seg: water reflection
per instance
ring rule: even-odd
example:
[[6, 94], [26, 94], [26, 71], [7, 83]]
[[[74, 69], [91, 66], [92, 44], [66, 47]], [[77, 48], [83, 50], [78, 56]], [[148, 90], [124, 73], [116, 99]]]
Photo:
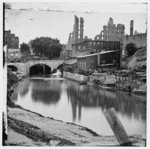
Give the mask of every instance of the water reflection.
[[146, 102], [143, 102], [144, 97], [139, 97], [131, 95], [125, 92], [117, 91], [115, 92], [103, 90], [99, 88], [91, 86], [84, 85], [80, 85], [75, 82], [67, 80], [55, 80], [47, 78], [42, 79], [43, 78], [31, 78], [23, 81], [19, 86], [18, 93], [13, 96], [18, 99], [15, 102], [23, 107], [35, 112], [37, 112], [45, 116], [54, 117], [55, 119], [59, 119], [64, 121], [73, 122], [77, 124], [85, 126], [101, 134], [106, 135], [111, 135], [113, 134], [104, 116], [103, 111], [112, 107], [116, 109], [118, 115], [125, 126], [125, 128], [129, 134], [137, 133], [138, 132], [145, 135], [146, 113]]
[[145, 120], [146, 106], [145, 102], [138, 101], [137, 99], [138, 98], [130, 95], [130, 94], [119, 91], [115, 92], [108, 91], [92, 87], [93, 86], [82, 86], [82, 88], [71, 85], [67, 89], [68, 100], [72, 101], [71, 102], [72, 108], [72, 112], [73, 120], [77, 119], [76, 118], [76, 112], [78, 107], [79, 111], [79, 114], [78, 112], [79, 118], [80, 120], [81, 118], [81, 108], [84, 107], [89, 107], [87, 108], [96, 107], [100, 107], [102, 110], [103, 111], [112, 107], [113, 107], [117, 110], [116, 111], [131, 118], [134, 115], [136, 119], [142, 118], [142, 120]]
[[32, 85], [31, 90], [32, 94], [31, 95], [34, 102], [41, 102], [45, 104], [54, 104], [58, 103], [59, 99], [60, 101], [61, 90], [60, 85], [60, 81], [55, 80], [55, 81], [50, 80], [52, 81], [39, 80], [38, 81], [36, 80], [32, 80], [31, 83], [32, 84], [31, 87]]

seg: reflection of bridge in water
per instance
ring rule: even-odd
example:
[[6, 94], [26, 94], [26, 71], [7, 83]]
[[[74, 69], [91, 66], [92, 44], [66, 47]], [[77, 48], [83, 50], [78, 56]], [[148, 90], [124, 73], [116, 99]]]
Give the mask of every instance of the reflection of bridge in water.
[[61, 63], [62, 65], [64, 61], [62, 60], [36, 60], [32, 61], [29, 61], [25, 63], [7, 63], [7, 67], [11, 68], [14, 71], [20, 72], [23, 75], [27, 75], [34, 72], [34, 71], [36, 72], [49, 74], [51, 71], [51, 70], [55, 69], [61, 65]]
[[26, 95], [29, 91], [30, 89], [31, 93], [32, 99], [34, 102], [41, 102], [45, 104], [55, 104], [60, 100], [61, 90], [60, 84], [61, 82], [60, 80], [56, 81], [58, 80], [52, 81], [54, 80], [45, 81], [45, 80], [41, 78], [42, 79], [38, 79], [38, 83], [36, 79], [28, 78], [24, 80], [19, 86], [19, 93], [22, 97]]
[[79, 85], [78, 88], [73, 86], [71, 86], [67, 88], [67, 92], [68, 98], [71, 102], [72, 106], [72, 112], [74, 121], [76, 118], [77, 110], [78, 108], [78, 114], [79, 120], [81, 117], [81, 112], [82, 112], [81, 108], [84, 107], [86, 108], [99, 107], [104, 111], [106, 109], [113, 107], [115, 108], [117, 112], [121, 113], [123, 115], [128, 115], [126, 116], [131, 117], [133, 116], [137, 119], [141, 118], [141, 119], [145, 120], [146, 118], [145, 111], [146, 113], [146, 104], [141, 101], [137, 99], [139, 97], [132, 96], [129, 94], [122, 92], [119, 91], [115, 92], [108, 91], [100, 89], [90, 86], [82, 86], [81, 89]]
[[42, 100], [43, 98], [42, 103], [47, 104], [54, 104], [58, 103], [58, 102], [60, 99], [61, 92], [60, 81], [55, 80], [55, 81], [50, 80], [50, 81], [39, 80], [37, 85], [36, 79], [35, 81], [33, 80], [30, 82], [32, 83], [31, 90], [32, 94], [32, 98], [34, 101], [35, 102], [41, 102], [41, 98]]

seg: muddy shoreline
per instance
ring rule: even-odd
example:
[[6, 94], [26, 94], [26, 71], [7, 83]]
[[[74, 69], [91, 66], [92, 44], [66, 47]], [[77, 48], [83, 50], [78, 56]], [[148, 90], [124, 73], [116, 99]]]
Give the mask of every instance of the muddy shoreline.
[[[12, 108], [8, 107], [8, 127], [15, 132], [24, 136], [30, 139], [34, 142], [29, 146], [82, 146], [119, 146], [118, 142], [114, 136], [101, 136], [89, 129], [85, 127], [70, 123], [65, 122], [42, 116], [39, 114], [20, 108], [16, 108], [16, 107]], [[134, 136], [130, 136], [130, 140], [131, 140], [133, 144], [131, 145], [136, 146], [145, 146], [145, 139], [133, 137]], [[6, 141], [6, 145], [8, 146], [10, 145], [25, 146], [29, 143], [25, 141], [18, 143], [12, 140], [10, 140]], [[12, 131], [8, 132], [8, 138], [11, 133], [10, 132]]]

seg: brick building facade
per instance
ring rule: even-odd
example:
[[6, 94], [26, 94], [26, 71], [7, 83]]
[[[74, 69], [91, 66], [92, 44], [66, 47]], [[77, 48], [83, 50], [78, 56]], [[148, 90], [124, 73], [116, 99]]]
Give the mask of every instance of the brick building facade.
[[12, 48], [17, 49], [19, 48], [19, 38], [14, 35], [16, 34], [12, 34], [10, 30], [9, 31], [5, 31], [4, 38], [4, 43], [7, 43], [7, 48], [10, 49]]
[[83, 41], [72, 44], [72, 48], [76, 51], [84, 51], [82, 50], [90, 51], [92, 53], [100, 52], [105, 51], [116, 50], [120, 49], [120, 42], [116, 41], [109, 41], [93, 40], [83, 40]]
[[10, 48], [12, 49], [8, 49], [7, 56], [7, 60], [11, 62], [18, 61], [20, 60], [21, 56], [21, 54], [20, 49], [14, 49]]
[[21, 53], [19, 47], [19, 38], [14, 35], [16, 34], [12, 34], [10, 30], [6, 31], [4, 33], [4, 45], [6, 45], [7, 49], [6, 47], [7, 55], [7, 60], [10, 61], [19, 61], [19, 60], [21, 57]]

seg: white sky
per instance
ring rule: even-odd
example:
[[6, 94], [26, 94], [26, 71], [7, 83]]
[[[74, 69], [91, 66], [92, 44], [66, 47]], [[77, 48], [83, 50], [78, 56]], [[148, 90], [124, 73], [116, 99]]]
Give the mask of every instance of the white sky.
[[[134, 30], [137, 30], [139, 32], [145, 32], [146, 28], [147, 14], [147, 5], [140, 3], [100, 3], [67, 3], [43, 3], [8, 3], [12, 5], [12, 10], [7, 10], [6, 13], [5, 26], [5, 30], [10, 29], [15, 35], [19, 37], [20, 43], [24, 42], [28, 43], [32, 39], [43, 36], [48, 36], [54, 38], [58, 38], [61, 43], [67, 43], [69, 33], [73, 31], [74, 15], [84, 18], [84, 34], [90, 38], [94, 38], [94, 36], [100, 33], [103, 28], [103, 25], [107, 24], [109, 17], [112, 17], [114, 21], [114, 25], [120, 23], [125, 25], [125, 33], [129, 35], [130, 20], [134, 19]], [[28, 9], [26, 10], [19, 10], [21, 9]], [[45, 11], [49, 9], [50, 11]]]

